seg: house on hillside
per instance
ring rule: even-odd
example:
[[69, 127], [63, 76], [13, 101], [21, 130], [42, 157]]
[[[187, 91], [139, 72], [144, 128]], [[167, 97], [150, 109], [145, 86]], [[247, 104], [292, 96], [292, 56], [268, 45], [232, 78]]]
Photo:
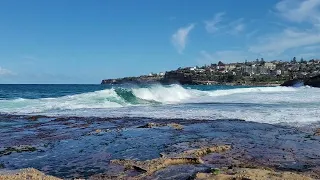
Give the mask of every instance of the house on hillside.
[[225, 64], [220, 61], [219, 60], [217, 67], [216, 65], [216, 69], [220, 71], [225, 69]]
[[265, 67], [270, 70], [275, 70], [276, 68], [276, 64], [275, 64], [271, 62], [267, 62], [264, 64], [264, 68]]
[[235, 70], [237, 68], [236, 64], [232, 63], [230, 64], [226, 64], [225, 67], [225, 71], [227, 71], [227, 72]]

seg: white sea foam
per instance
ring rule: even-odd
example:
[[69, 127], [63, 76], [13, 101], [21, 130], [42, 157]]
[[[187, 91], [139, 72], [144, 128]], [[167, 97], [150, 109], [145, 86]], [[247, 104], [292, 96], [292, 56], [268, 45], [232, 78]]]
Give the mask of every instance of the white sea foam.
[[[0, 112], [5, 113], [19, 113], [23, 114], [30, 113], [48, 112], [56, 110], [65, 110], [82, 109], [89, 108], [87, 109], [103, 108], [122, 107], [125, 103], [116, 93], [113, 89], [108, 89], [106, 90], [86, 93], [75, 95], [67, 96], [56, 98], [26, 99], [21, 98], [10, 100], [0, 100]], [[109, 100], [113, 98], [113, 101]]]
[[190, 90], [186, 89], [181, 86], [177, 85], [172, 85], [169, 87], [165, 87], [160, 85], [156, 85], [148, 88], [138, 88], [132, 89], [134, 95], [139, 98], [146, 100], [155, 101], [165, 103], [177, 103], [182, 101], [188, 99], [192, 98], [195, 94]]
[[[86, 93], [55, 98], [27, 99], [4, 99], [0, 100], [0, 113], [23, 114], [64, 115], [112, 117], [139, 117], [162, 118], [205, 119], [241, 119], [251, 121], [270, 123], [280, 123], [303, 124], [313, 122], [320, 121], [320, 89], [307, 87], [296, 88], [286, 87], [269, 87], [239, 88], [220, 90], [205, 91], [187, 88], [177, 85], [165, 86], [158, 85], [145, 88], [137, 88], [123, 89], [121, 92], [116, 89], [109, 89]], [[134, 103], [133, 98], [146, 101], [151, 103]], [[151, 102], [158, 102], [156, 104]]]
[[289, 87], [282, 87], [278, 86], [280, 87], [264, 87], [246, 88], [238, 88], [234, 89], [220, 90], [212, 91], [207, 94], [210, 96], [218, 96], [229, 95], [236, 94], [251, 93], [262, 92], [260, 93], [284, 92], [296, 91], [296, 89]]

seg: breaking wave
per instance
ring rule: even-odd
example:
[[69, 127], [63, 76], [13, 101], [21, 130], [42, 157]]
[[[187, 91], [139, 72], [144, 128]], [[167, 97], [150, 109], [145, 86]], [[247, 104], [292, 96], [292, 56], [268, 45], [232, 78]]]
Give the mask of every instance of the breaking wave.
[[246, 88], [239, 88], [223, 90], [206, 91], [188, 88], [185, 88], [179, 85], [164, 86], [158, 85], [141, 88], [120, 88], [120, 87], [85, 93], [54, 98], [26, 99], [21, 98], [0, 100], [0, 113], [26, 113], [47, 112], [51, 112], [55, 110], [93, 109], [118, 108], [132, 106], [143, 106], [163, 104], [197, 103], [212, 101], [220, 101], [216, 97], [225, 96], [229, 96], [237, 94], [260, 93], [269, 93], [280, 92], [295, 91], [295, 88], [279, 87], [268, 87]]
[[320, 88], [301, 87], [297, 88], [287, 87], [255, 87], [249, 88], [211, 86], [187, 86], [173, 85], [167, 86], [155, 85], [146, 87], [130, 87], [132, 88], [117, 87], [91, 92], [57, 97], [32, 99], [23, 98], [9, 99], [0, 99], [0, 114], [31, 115], [64, 116], [94, 117], [103, 117], [120, 118], [125, 117], [167, 119], [175, 118], [188, 119], [206, 119], [210, 120], [221, 119], [240, 119], [250, 121], [270, 123], [288, 123], [294, 125], [320, 121]]

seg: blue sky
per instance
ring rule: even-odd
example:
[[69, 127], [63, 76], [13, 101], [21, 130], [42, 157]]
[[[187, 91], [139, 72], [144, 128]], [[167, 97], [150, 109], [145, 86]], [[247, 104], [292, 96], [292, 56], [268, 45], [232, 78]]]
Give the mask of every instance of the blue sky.
[[225, 62], [241, 62], [263, 57], [266, 61], [275, 59], [290, 60], [294, 55], [298, 58], [302, 57], [306, 59], [319, 57], [320, 43], [320, 0], [267, 0], [263, 1], [251, 0], [240, 1], [230, 0], [219, 1], [151, 0], [138, 0], [134, 1], [116, 0], [94, 0], [90, 1], [78, 0], [57, 0], [53, 1], [33, 0], [26, 1], [10, 0], [1, 0], [0, 5], [0, 83], [100, 83], [101, 79], [128, 76], [135, 76], [152, 72], [161, 72], [181, 67], [208, 64], [217, 62], [221, 60]]

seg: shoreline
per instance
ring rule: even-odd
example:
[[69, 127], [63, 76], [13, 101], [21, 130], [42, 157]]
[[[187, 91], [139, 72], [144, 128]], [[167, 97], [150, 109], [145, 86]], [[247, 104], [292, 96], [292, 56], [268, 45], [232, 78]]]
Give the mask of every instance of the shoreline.
[[261, 87], [274, 87], [281, 86], [281, 83], [274, 83], [258, 84], [240, 84], [240, 85], [236, 83], [224, 83], [226, 84], [222, 84], [220, 85], [231, 86], [246, 86]]
[[[314, 131], [316, 126], [300, 128], [251, 122], [240, 120], [195, 120], [173, 119], [127, 118], [59, 117], [33, 116], [8, 116], [1, 116], [0, 124], [6, 125], [6, 130], [0, 128], [0, 163], [4, 168], [0, 169], [0, 173], [9, 170], [20, 169], [32, 167], [46, 174], [61, 178], [65, 178], [118, 179], [136, 178], [145, 179], [146, 172], [149, 178], [172, 178], [178, 176], [182, 179], [189, 178], [200, 179], [204, 177], [218, 178], [212, 169], [218, 171], [221, 176], [233, 171], [240, 176], [244, 170], [248, 176], [251, 172], [270, 173], [279, 176], [284, 176], [291, 171], [303, 179], [308, 177], [319, 178], [320, 166], [320, 161], [318, 149], [320, 148], [320, 137]], [[218, 147], [229, 147], [222, 151], [216, 151]], [[169, 165], [158, 167], [159, 162]], [[195, 159], [175, 159], [178, 158], [200, 158], [199, 160]], [[146, 167], [155, 167], [147, 170]]]
[[159, 81], [149, 82], [140, 82], [132, 81], [134, 82], [130, 82], [112, 83], [101, 83], [101, 85], [119, 85], [128, 84], [147, 85], [159, 84], [164, 85], [171, 85], [175, 84], [184, 85], [194, 85], [213, 86], [253, 86], [260, 87], [276, 86], [280, 86], [283, 84], [281, 83], [243, 83], [220, 83], [208, 81], [196, 81], [192, 83], [181, 83], [177, 82], [173, 83], [163, 83]]

